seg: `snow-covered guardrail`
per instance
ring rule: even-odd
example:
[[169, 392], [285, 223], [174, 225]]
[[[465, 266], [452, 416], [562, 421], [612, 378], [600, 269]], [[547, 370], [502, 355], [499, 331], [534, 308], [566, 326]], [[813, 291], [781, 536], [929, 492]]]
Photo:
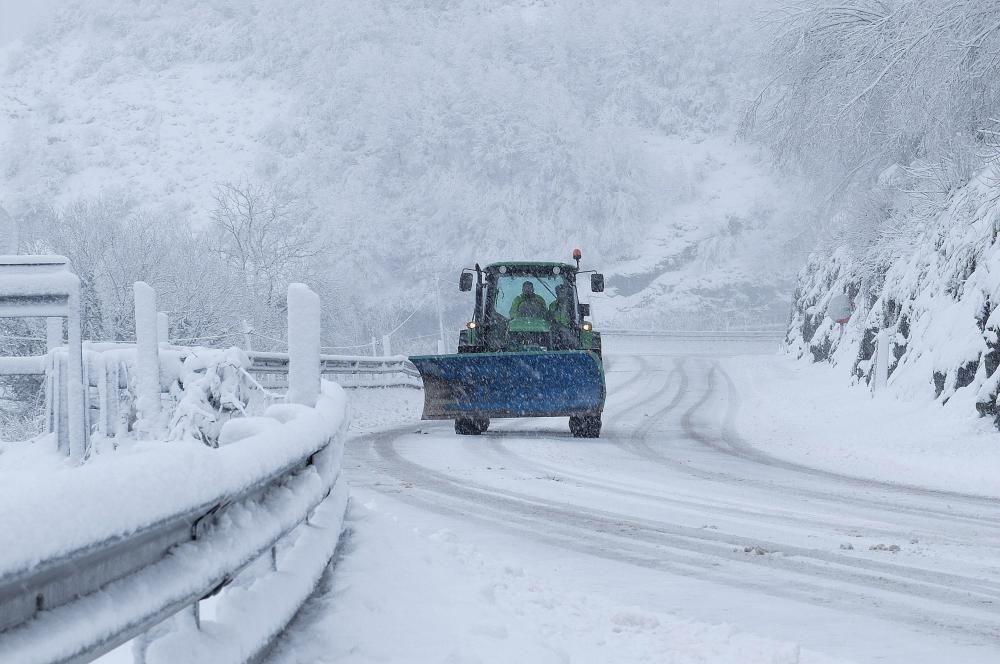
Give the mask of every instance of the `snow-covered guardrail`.
[[760, 328], [758, 329], [707, 330], [643, 330], [609, 329], [602, 330], [602, 334], [606, 336], [652, 337], [660, 337], [682, 339], [780, 339], [784, 336], [785, 328]]
[[[346, 401], [341, 389], [328, 384], [315, 409], [293, 404], [272, 405], [262, 418], [255, 418], [256, 433], [215, 450], [196, 443], [168, 443], [158, 449], [53, 474], [51, 486], [36, 486], [28, 497], [17, 484], [0, 488], [0, 502], [9, 508], [0, 517], [5, 546], [0, 551], [0, 651], [7, 662], [34, 663], [87, 661], [138, 635], [223, 586], [254, 561], [266, 556], [286, 586], [304, 575], [306, 579], [276, 612], [273, 606], [242, 607], [240, 611], [261, 613], [267, 626], [248, 635], [255, 643], [234, 645], [231, 652], [244, 654], [211, 661], [245, 661], [282, 629], [312, 589], [335, 550], [347, 501], [347, 488], [340, 476]], [[284, 542], [311, 514], [317, 517], [305, 534], [309, 538], [286, 550]], [[297, 556], [311, 558], [311, 566], [285, 570], [281, 559], [307, 545]], [[173, 658], [154, 642], [146, 661], [187, 661]]]
[[[345, 387], [409, 387], [420, 388], [422, 384], [417, 370], [405, 356], [374, 357], [361, 356], [320, 355], [320, 373], [325, 377]], [[266, 387], [287, 387], [286, 380], [288, 369], [288, 355], [284, 353], [250, 352], [251, 366], [249, 371], [255, 375], [268, 377], [262, 382]]]
[[[136, 351], [132, 344], [87, 343], [83, 352], [84, 403], [85, 428], [113, 436], [121, 407], [119, 393], [131, 390], [136, 386], [130, 384], [130, 371], [136, 368]], [[423, 386], [419, 373], [404, 355], [385, 357], [320, 355], [320, 375], [347, 388], [382, 387], [403, 387], [419, 389]], [[0, 375], [36, 375], [46, 377], [45, 387], [48, 430], [60, 437], [68, 419], [66, 399], [59, 397], [66, 392], [67, 368], [67, 355], [64, 348], [57, 348], [45, 356], [0, 357]], [[249, 372], [268, 390], [286, 390], [288, 386], [289, 353], [252, 352], [247, 354], [250, 360]], [[170, 393], [172, 377], [189, 353], [202, 351], [198, 348], [164, 345], [160, 349], [161, 365], [168, 365], [173, 368], [161, 370], [160, 392], [164, 395]]]

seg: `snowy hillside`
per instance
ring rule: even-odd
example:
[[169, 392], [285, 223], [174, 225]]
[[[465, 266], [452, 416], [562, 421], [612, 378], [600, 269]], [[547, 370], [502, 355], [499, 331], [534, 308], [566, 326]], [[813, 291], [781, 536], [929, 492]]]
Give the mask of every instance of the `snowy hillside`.
[[[877, 332], [886, 328], [890, 333], [889, 383], [897, 392], [912, 397], [934, 395], [940, 402], [969, 413], [998, 416], [997, 400], [1000, 384], [997, 350], [1000, 315], [996, 313], [1000, 295], [1000, 247], [996, 244], [1000, 222], [995, 168], [989, 168], [953, 195], [947, 208], [910, 240], [911, 248], [896, 257], [885, 244], [873, 271], [882, 278], [872, 281], [868, 267], [841, 251], [831, 257], [817, 253], [802, 275], [789, 337], [797, 351], [847, 367], [859, 380], [872, 381]], [[843, 336], [825, 313], [831, 296], [844, 292], [854, 299], [856, 311]]]
[[[1000, 292], [996, 278], [1000, 143], [995, 110], [1000, 100], [1000, 88], [982, 83], [1000, 76], [1000, 6], [990, 1], [895, 0], [890, 3], [869, 3], [857, 0], [833, 4], [817, 0], [804, 0], [776, 17], [782, 29], [769, 48], [775, 63], [775, 78], [752, 107], [745, 126], [779, 155], [785, 166], [805, 171], [819, 185], [815, 217], [821, 240], [799, 279], [788, 338], [797, 354], [815, 360], [830, 360], [869, 385], [878, 366], [878, 332], [885, 329], [891, 337], [882, 358], [888, 360], [889, 386], [907, 397], [933, 398], [967, 414], [997, 414], [997, 317], [994, 313]], [[842, 336], [826, 311], [831, 299], [843, 293], [853, 301], [854, 313]]]
[[[609, 300], [595, 310], [605, 321], [697, 326], [698, 319], [739, 323], [782, 318], [795, 261], [775, 260], [798, 251], [787, 228], [795, 221], [786, 184], [772, 175], [770, 161], [733, 139], [740, 111], [756, 89], [754, 20], [759, 4], [732, 0], [699, 5], [632, 0], [625, 2], [490, 2], [329, 4], [318, 0], [154, 3], [104, 0], [66, 4], [48, 27], [6, 49], [0, 105], [0, 173], [4, 204], [14, 215], [108, 193], [129, 196], [137, 207], [202, 228], [211, 214], [213, 188], [220, 182], [278, 183], [314, 210], [331, 242], [339, 286], [359, 293], [385, 293], [385, 307], [417, 295], [435, 274], [451, 281], [455, 270], [480, 259], [564, 256], [574, 245], [584, 246], [588, 265], [609, 273]], [[467, 315], [464, 302], [448, 312], [456, 321]], [[434, 325], [429, 311], [414, 324]]]

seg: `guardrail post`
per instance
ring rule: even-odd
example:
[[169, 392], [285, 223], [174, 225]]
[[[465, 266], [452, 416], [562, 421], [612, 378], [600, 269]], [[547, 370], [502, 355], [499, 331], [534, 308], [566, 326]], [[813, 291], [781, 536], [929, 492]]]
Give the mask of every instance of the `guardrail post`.
[[68, 403], [68, 356], [66, 352], [57, 350], [49, 355], [51, 364], [48, 373], [47, 380], [51, 397], [49, 408], [50, 431], [56, 434], [57, 448], [63, 453], [69, 455], [71, 452], [69, 415], [70, 411]]
[[287, 400], [291, 403], [297, 403], [314, 407], [320, 391], [320, 348], [321, 340], [320, 303], [319, 296], [305, 285], [300, 283], [289, 284], [287, 298], [288, 308], [288, 341], [289, 355]]
[[116, 433], [116, 426], [118, 415], [118, 391], [119, 387], [118, 362], [115, 357], [110, 357], [105, 353], [99, 353], [96, 359], [97, 379], [99, 399], [99, 413], [98, 430], [107, 437], [113, 437]]
[[155, 429], [160, 413], [160, 396], [159, 353], [157, 333], [156, 291], [146, 283], [139, 281], [134, 283], [136, 341], [137, 391], [138, 429], [150, 433]]
[[85, 427], [86, 415], [86, 397], [89, 387], [84, 383], [81, 320], [80, 285], [74, 274], [74, 285], [70, 290], [67, 300], [67, 332], [66, 403], [68, 419], [67, 427], [68, 431], [69, 455], [74, 461], [82, 461], [88, 450], [89, 430]]
[[391, 356], [392, 353], [391, 348], [391, 342], [390, 335], [384, 335], [382, 338], [383, 356]]
[[65, 429], [60, 433], [59, 425], [60, 411], [60, 406], [65, 404], [65, 393], [61, 391], [65, 387], [58, 377], [60, 364], [57, 357], [52, 351], [62, 346], [64, 342], [64, 325], [62, 317], [47, 317], [46, 322], [46, 342], [47, 350], [45, 388], [47, 423], [47, 431], [56, 434], [57, 448], [68, 450], [68, 437]]
[[98, 383], [92, 383], [93, 368], [92, 365], [93, 356], [88, 352], [82, 353], [82, 372], [84, 424], [84, 429], [88, 435], [93, 431], [93, 419], [91, 409], [91, 387], [98, 387]]

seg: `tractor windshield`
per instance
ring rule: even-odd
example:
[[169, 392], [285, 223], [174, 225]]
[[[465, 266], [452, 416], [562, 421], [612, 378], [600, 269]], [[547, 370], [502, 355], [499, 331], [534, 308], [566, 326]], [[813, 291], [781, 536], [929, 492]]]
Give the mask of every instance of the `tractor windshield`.
[[495, 284], [495, 296], [492, 301], [495, 313], [508, 319], [521, 318], [548, 318], [550, 306], [557, 298], [557, 293], [564, 292], [570, 306], [572, 301], [572, 287], [568, 287], [568, 281], [565, 275], [502, 274], [497, 276]]

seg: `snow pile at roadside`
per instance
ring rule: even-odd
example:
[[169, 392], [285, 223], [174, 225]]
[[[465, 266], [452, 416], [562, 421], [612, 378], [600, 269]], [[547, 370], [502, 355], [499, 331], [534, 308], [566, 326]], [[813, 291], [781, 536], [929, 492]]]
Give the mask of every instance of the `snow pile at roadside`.
[[740, 397], [735, 421], [728, 424], [753, 447], [771, 455], [806, 466], [881, 481], [941, 490], [1000, 497], [1000, 446], [994, 429], [986, 421], [970, 419], [966, 408], [935, 408], [931, 393], [903, 400], [888, 392], [873, 397], [868, 391], [848, 387], [840, 376], [822, 367], [794, 362], [782, 357], [740, 357], [721, 360]]
[[185, 509], [195, 509], [247, 488], [263, 477], [321, 448], [329, 438], [338, 434], [345, 425], [346, 395], [338, 385], [324, 382], [324, 393], [315, 409], [275, 405], [264, 414], [282, 422], [279, 436], [272, 427], [216, 450], [194, 441], [141, 441], [113, 453], [96, 456], [82, 466], [34, 469], [30, 467], [5, 472], [0, 488], [0, 504], [17, 506], [0, 514], [0, 529], [9, 545], [0, 548], [0, 569], [6, 572], [28, 568], [42, 560], [115, 536], [125, 535]]
[[407, 423], [413, 423], [418, 427], [423, 405], [423, 391], [411, 388], [365, 388], [349, 390], [348, 395], [350, 411], [350, 431], [360, 433], [367, 433], [380, 429], [386, 429]]
[[[926, 224], [909, 245], [900, 250], [897, 239], [883, 239], [873, 250], [874, 267], [839, 250], [829, 256], [815, 255], [801, 275], [788, 340], [795, 355], [827, 360], [850, 371], [860, 381], [870, 383], [873, 373], [878, 330], [888, 329], [892, 336], [889, 352], [890, 387], [897, 394], [910, 398], [931, 396], [940, 403], [949, 403], [967, 416], [977, 412], [994, 417], [1000, 424], [1000, 388], [1000, 314], [996, 313], [1000, 299], [1000, 206], [995, 172], [989, 168], [952, 195], [947, 209]], [[825, 314], [831, 296], [845, 292], [854, 300], [855, 312], [842, 337], [838, 328]]]
[[564, 663], [651, 662], [683, 664], [834, 664], [832, 659], [801, 650], [798, 645], [761, 638], [726, 625], [708, 625], [631, 606], [618, 606], [601, 597], [560, 589], [519, 566], [505, 565], [465, 543], [451, 530], [428, 532], [407, 528], [376, 502], [354, 504], [351, 511], [352, 536], [334, 574], [326, 580], [325, 592], [307, 606], [297, 624], [276, 651], [272, 664], [303, 664], [317, 662], [389, 662]]

